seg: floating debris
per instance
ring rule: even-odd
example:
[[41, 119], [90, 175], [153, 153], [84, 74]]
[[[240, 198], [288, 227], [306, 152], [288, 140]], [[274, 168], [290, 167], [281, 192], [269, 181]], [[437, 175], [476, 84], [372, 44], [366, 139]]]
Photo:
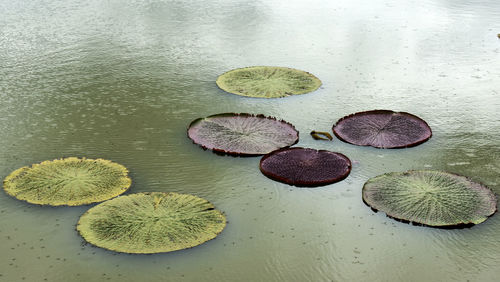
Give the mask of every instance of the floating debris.
[[310, 132], [311, 136], [316, 140], [333, 140], [333, 137], [327, 132], [325, 132], [315, 131], [314, 130]]

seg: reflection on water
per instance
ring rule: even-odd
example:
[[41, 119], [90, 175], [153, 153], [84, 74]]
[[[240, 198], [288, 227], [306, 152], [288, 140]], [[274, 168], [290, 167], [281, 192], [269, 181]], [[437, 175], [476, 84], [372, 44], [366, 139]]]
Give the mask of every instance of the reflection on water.
[[[45, 160], [68, 156], [102, 157], [126, 165], [134, 181], [130, 193], [144, 191], [173, 191], [205, 197], [226, 213], [230, 223], [218, 238], [193, 249], [151, 256], [117, 254], [86, 245], [75, 231], [76, 221], [89, 207], [51, 208], [28, 205], [0, 192], [0, 281], [200, 281], [367, 281], [493, 281], [499, 273], [500, 223], [498, 215], [468, 230], [438, 230], [402, 224], [370, 210], [361, 201], [361, 187], [368, 178], [390, 171], [428, 168], [445, 170], [469, 176], [500, 193], [500, 148], [500, 118], [497, 112], [500, 107], [500, 42], [496, 36], [499, 31], [500, 3], [494, 0], [358, 1], [247, 1], [243, 0], [183, 1], [160, 0], [114, 1], [24, 1], [0, 1], [0, 175], [2, 179], [16, 168]], [[193, 119], [223, 112], [248, 112], [276, 116], [294, 124], [301, 133], [298, 146], [337, 151], [350, 157], [354, 165], [350, 176], [342, 182], [315, 189], [299, 189], [269, 180], [258, 169], [259, 158], [222, 157], [200, 149], [186, 137], [186, 128]], [[418, 147], [399, 150], [363, 148], [340, 142], [315, 141], [307, 134], [312, 130], [329, 131], [336, 120], [348, 114], [371, 109], [387, 109], [410, 112], [424, 118], [433, 129], [433, 138]], [[229, 69], [255, 65], [287, 66], [309, 71], [320, 78], [324, 85], [313, 93], [284, 99], [264, 100], [230, 95], [216, 88], [215, 78]]]

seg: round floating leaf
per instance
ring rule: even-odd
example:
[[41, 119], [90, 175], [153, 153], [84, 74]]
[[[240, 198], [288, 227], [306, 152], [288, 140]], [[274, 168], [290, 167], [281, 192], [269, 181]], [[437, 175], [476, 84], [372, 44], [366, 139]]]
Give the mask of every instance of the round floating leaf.
[[195, 143], [206, 149], [210, 149], [217, 153], [244, 156], [249, 156], [262, 155], [281, 148], [293, 145], [298, 142], [298, 132], [293, 125], [281, 120], [260, 115], [225, 113], [197, 119], [191, 123], [188, 129], [188, 136]]
[[314, 187], [326, 185], [340, 181], [346, 178], [349, 174], [351, 170], [351, 162], [345, 155], [329, 151], [306, 148], [295, 147], [278, 150], [264, 156], [260, 162], [260, 169], [263, 174], [274, 180], [288, 184], [301, 187]]
[[194, 247], [216, 237], [224, 228], [226, 224], [225, 216], [206, 200], [189, 194], [153, 192], [149, 193], [139, 193], [118, 197], [95, 206], [82, 215], [76, 228], [84, 239], [95, 246], [118, 252], [144, 254], [169, 252]]
[[375, 110], [371, 111], [361, 112], [344, 117], [337, 122], [333, 129], [334, 134], [342, 141], [356, 145], [365, 146], [370, 146], [378, 148], [402, 148], [415, 146], [426, 141], [432, 136], [432, 132], [427, 123], [418, 117], [408, 113], [402, 112], [396, 112], [385, 110]]
[[70, 158], [58, 159], [51, 161], [45, 161], [39, 164], [34, 164], [30, 167], [23, 167], [16, 170], [6, 177], [4, 181], [4, 189], [8, 194], [17, 198], [34, 204], [58, 206], [65, 205], [71, 206], [84, 205], [96, 202], [104, 201], [119, 195], [126, 191], [131, 186], [131, 180], [128, 176], [128, 171], [124, 166], [107, 160], [99, 159], [92, 159], [69, 157]]
[[307, 93], [315, 90], [321, 86], [321, 81], [316, 77], [310, 73], [295, 69], [282, 67], [258, 66], [253, 67], [249, 67], [232, 70], [219, 76], [216, 82], [221, 89], [227, 92], [239, 95], [260, 98], [278, 98]]
[[380, 210], [384, 212], [390, 217], [406, 222], [412, 222], [428, 226], [443, 227], [455, 227], [466, 226], [481, 223], [496, 212], [496, 197], [490, 189], [463, 176], [440, 171], [422, 170], [421, 171], [393, 172], [378, 176], [368, 180], [365, 184], [362, 192], [364, 202], [375, 210]]

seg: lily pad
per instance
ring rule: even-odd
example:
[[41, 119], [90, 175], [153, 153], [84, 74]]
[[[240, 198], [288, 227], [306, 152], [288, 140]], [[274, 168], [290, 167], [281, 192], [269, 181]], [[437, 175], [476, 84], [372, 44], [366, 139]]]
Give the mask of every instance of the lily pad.
[[217, 153], [224, 154], [244, 156], [253, 156], [266, 154], [277, 149], [293, 145], [298, 142], [298, 132], [293, 125], [284, 121], [262, 115], [224, 113], [197, 119], [192, 122], [188, 129], [188, 137], [203, 148], [212, 150]]
[[77, 226], [77, 230], [86, 241], [96, 246], [113, 251], [126, 253], [145, 254], [169, 252], [194, 247], [214, 238], [223, 230], [226, 224], [225, 216], [206, 200], [192, 195], [186, 194], [155, 192], [139, 193], [118, 197], [95, 206], [82, 215]]
[[6, 193], [20, 200], [35, 204], [57, 206], [65, 205], [70, 206], [84, 205], [92, 203], [104, 201], [124, 193], [131, 186], [131, 180], [128, 176], [128, 170], [123, 166], [108, 160], [98, 159], [91, 159], [70, 157], [34, 164], [30, 167], [23, 167], [16, 170], [6, 177], [4, 180], [3, 186]]
[[375, 110], [371, 111], [361, 112], [344, 117], [337, 122], [333, 129], [334, 134], [342, 141], [356, 145], [365, 146], [370, 146], [378, 148], [404, 148], [418, 145], [426, 141], [432, 136], [432, 132], [429, 126], [425, 121], [414, 115], [404, 112], [397, 112], [386, 110]]
[[262, 98], [278, 98], [308, 93], [317, 89], [321, 86], [321, 81], [313, 75], [307, 72], [295, 69], [283, 67], [259, 66], [250, 67], [235, 69], [225, 73], [219, 76], [216, 82], [219, 88], [227, 92], [243, 96]]
[[484, 185], [472, 181], [466, 177], [441, 171], [425, 170], [415, 170], [417, 171], [397, 172], [388, 173], [370, 179], [366, 182], [362, 190], [363, 200], [366, 204], [376, 211], [383, 211], [390, 217], [406, 222], [411, 222], [427, 226], [442, 227], [455, 227], [468, 226], [481, 223], [497, 211], [497, 200], [492, 191]]
[[278, 150], [264, 156], [260, 162], [260, 169], [262, 173], [273, 180], [300, 187], [313, 187], [322, 186], [341, 181], [347, 177], [351, 170], [351, 161], [344, 155], [339, 153], [323, 150], [319, 150], [307, 148], [296, 147]]

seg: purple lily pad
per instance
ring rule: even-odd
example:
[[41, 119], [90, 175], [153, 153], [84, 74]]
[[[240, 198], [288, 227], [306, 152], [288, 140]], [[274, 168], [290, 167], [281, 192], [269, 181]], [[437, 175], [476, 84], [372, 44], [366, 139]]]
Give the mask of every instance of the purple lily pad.
[[260, 162], [260, 169], [262, 173], [273, 180], [300, 187], [313, 187], [322, 186], [341, 181], [347, 177], [351, 170], [351, 161], [344, 155], [339, 153], [323, 150], [319, 150], [307, 148], [295, 147], [278, 150], [264, 156]]
[[284, 121], [262, 115], [255, 115], [243, 113], [239, 114], [233, 113], [223, 113], [209, 116], [205, 118], [200, 118], [193, 121], [188, 128], [188, 136], [192, 141], [203, 148], [212, 150], [216, 153], [243, 156], [252, 156], [263, 155], [278, 149], [296, 144], [298, 141], [298, 132], [293, 125]]
[[403, 148], [416, 146], [426, 141], [432, 136], [432, 132], [429, 126], [424, 120], [414, 115], [404, 112], [397, 112], [386, 110], [374, 110], [372, 111], [360, 112], [341, 118], [333, 128], [334, 134], [342, 141], [356, 145], [365, 146], [370, 146], [378, 148]]

